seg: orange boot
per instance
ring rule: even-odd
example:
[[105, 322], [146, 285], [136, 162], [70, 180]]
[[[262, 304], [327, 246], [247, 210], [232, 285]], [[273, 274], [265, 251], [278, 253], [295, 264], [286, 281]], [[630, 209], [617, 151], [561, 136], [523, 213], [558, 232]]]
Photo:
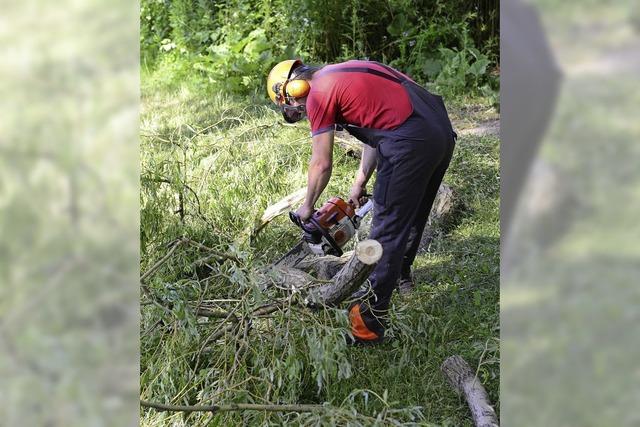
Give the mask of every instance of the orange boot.
[[383, 342], [384, 338], [384, 329], [378, 319], [373, 316], [368, 308], [362, 310], [362, 303], [356, 302], [349, 307], [349, 320], [351, 328], [351, 334], [353, 335], [353, 339], [349, 339], [349, 344], [378, 344]]

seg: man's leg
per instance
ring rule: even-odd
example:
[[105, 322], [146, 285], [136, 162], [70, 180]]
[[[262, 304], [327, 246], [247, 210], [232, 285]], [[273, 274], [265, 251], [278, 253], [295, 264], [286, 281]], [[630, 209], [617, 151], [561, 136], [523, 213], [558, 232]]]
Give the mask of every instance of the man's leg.
[[354, 304], [349, 308], [353, 335], [370, 342], [372, 336], [382, 337], [384, 333], [384, 323], [378, 318], [387, 312], [391, 296], [400, 275], [402, 262], [410, 232], [430, 179], [445, 155], [444, 145], [436, 143], [429, 145], [424, 141], [421, 146], [408, 146], [421, 142], [411, 141], [391, 141], [382, 148], [382, 158], [393, 158], [393, 164], [383, 164], [379, 172], [374, 192], [375, 212], [370, 238], [376, 240], [382, 245], [383, 254], [369, 279], [371, 283], [374, 295], [366, 301]]
[[409, 234], [406, 250], [403, 257], [400, 280], [412, 280], [411, 275], [411, 267], [415, 259], [430, 212], [439, 188], [450, 163], [452, 156], [455, 143], [452, 142], [445, 156], [434, 172], [429, 182], [425, 193], [419, 207]]

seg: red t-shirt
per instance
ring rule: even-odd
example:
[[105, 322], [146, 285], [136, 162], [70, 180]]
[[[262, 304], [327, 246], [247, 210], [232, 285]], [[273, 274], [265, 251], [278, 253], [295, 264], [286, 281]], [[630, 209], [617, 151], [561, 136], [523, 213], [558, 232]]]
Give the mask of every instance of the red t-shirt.
[[372, 74], [364, 72], [345, 72], [335, 71], [348, 67], [361, 67], [373, 69], [394, 77], [386, 68], [372, 62], [355, 60], [324, 67], [313, 76], [310, 92], [307, 97], [306, 106], [307, 116], [311, 124], [312, 135], [320, 134], [334, 129], [336, 123], [346, 123], [361, 127], [388, 130], [393, 130], [403, 123], [411, 115], [413, 108], [407, 93], [400, 83]]

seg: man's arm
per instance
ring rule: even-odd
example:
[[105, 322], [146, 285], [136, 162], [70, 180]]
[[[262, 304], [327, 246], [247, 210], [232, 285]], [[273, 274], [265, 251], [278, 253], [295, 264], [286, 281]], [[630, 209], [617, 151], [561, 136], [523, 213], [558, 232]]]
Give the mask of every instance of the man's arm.
[[312, 153], [309, 165], [307, 185], [307, 192], [304, 204], [299, 208], [297, 212], [301, 219], [305, 221], [311, 217], [316, 202], [327, 185], [331, 176], [332, 170], [332, 157], [334, 138], [334, 130], [316, 135], [312, 137]]
[[362, 152], [360, 166], [356, 174], [356, 178], [352, 187], [349, 199], [358, 207], [360, 206], [360, 201], [358, 200], [366, 194], [366, 186], [377, 165], [377, 153], [376, 149], [363, 143], [363, 150]]

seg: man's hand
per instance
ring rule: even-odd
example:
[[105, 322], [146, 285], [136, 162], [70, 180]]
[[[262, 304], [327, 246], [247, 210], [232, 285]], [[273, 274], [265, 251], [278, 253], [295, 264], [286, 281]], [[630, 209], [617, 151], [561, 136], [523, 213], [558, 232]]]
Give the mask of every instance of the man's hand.
[[300, 218], [303, 222], [305, 222], [309, 220], [313, 214], [314, 210], [313, 206], [310, 207], [305, 204], [303, 204], [296, 212], [296, 213]]
[[349, 201], [353, 203], [356, 208], [359, 208], [364, 202], [365, 195], [367, 194], [365, 186], [357, 185], [359, 184], [354, 184], [351, 189], [349, 199]]

